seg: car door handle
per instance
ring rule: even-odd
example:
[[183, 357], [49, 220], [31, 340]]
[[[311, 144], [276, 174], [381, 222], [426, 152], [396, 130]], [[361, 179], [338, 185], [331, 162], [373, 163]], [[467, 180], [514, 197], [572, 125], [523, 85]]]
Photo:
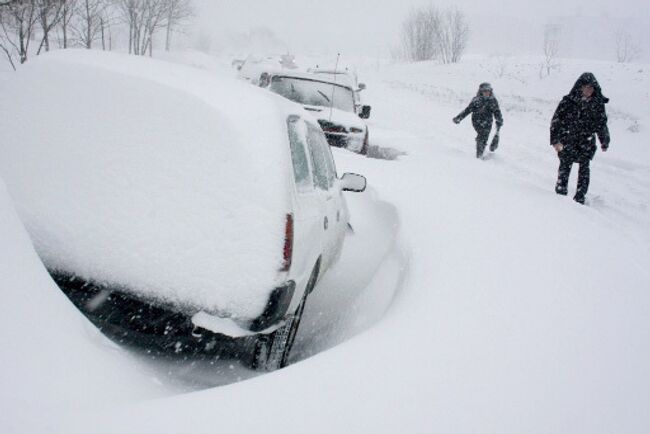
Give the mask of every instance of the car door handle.
[[328, 220], [327, 216], [325, 216], [324, 219], [324, 230], [327, 230], [328, 228], [329, 223]]

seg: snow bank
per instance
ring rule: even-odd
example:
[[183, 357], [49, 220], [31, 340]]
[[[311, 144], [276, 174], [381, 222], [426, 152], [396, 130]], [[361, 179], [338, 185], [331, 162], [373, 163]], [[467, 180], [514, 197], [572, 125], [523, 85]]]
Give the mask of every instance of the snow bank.
[[4, 185], [0, 179], [0, 316], [0, 385], [0, 433], [36, 433], [51, 432], [62, 421], [99, 408], [127, 405], [136, 401], [169, 395], [173, 390], [161, 386], [148, 369], [108, 341], [76, 309], [53, 283], [33, 249], [28, 236], [17, 216]]
[[223, 76], [236, 76], [235, 71], [230, 62], [223, 58], [216, 57], [197, 50], [188, 49], [177, 51], [165, 51], [157, 53], [155, 58], [161, 60], [193, 67], [194, 68], [205, 70]]
[[95, 52], [65, 50], [34, 59], [3, 86], [0, 107], [0, 169], [36, 249], [48, 268], [71, 272], [91, 280], [111, 284], [193, 309], [203, 308], [223, 314], [251, 318], [260, 314], [281, 266], [285, 217], [288, 207], [288, 156], [285, 101], [251, 86], [197, 69], [148, 59]]

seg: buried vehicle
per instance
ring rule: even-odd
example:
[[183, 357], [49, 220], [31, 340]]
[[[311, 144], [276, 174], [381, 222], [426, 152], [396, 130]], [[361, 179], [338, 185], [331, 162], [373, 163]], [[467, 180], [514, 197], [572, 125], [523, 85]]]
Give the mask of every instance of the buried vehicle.
[[325, 133], [328, 142], [331, 146], [342, 147], [361, 154], [367, 154], [369, 145], [369, 128], [364, 119], [370, 118], [371, 106], [360, 104], [359, 93], [364, 88], [357, 88], [355, 84], [347, 74], [321, 73], [306, 73], [286, 71], [279, 72], [263, 72], [260, 77], [259, 86], [266, 87], [273, 92], [304, 106], [315, 117]]
[[254, 368], [271, 370], [285, 366], [306, 301], [317, 282], [340, 255], [349, 217], [343, 191], [364, 191], [365, 177], [349, 173], [338, 179], [331, 151], [318, 124], [300, 107], [277, 96], [228, 78], [217, 80], [208, 73], [193, 68], [118, 54], [65, 50], [34, 60], [3, 86], [0, 110], [0, 171], [39, 256], [59, 286], [87, 317], [114, 340], [171, 352], [234, 350]]

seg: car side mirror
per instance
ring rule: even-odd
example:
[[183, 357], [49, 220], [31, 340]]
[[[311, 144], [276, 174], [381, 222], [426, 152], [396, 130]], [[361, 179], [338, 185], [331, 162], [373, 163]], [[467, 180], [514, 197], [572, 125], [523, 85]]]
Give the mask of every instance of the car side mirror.
[[360, 118], [364, 119], [368, 119], [370, 116], [371, 110], [371, 106], [367, 105], [363, 105], [361, 109], [361, 113], [359, 115]]
[[361, 175], [352, 173], [345, 173], [341, 179], [342, 191], [361, 192], [365, 191], [367, 185], [367, 181], [365, 177]]
[[264, 72], [260, 75], [259, 82], [259, 87], [265, 88], [269, 86], [271, 81], [270, 78], [269, 74], [265, 72]]
[[357, 90], [358, 92], [362, 91], [366, 89], [366, 84], [364, 83], [359, 83], [358, 86], [358, 90]]

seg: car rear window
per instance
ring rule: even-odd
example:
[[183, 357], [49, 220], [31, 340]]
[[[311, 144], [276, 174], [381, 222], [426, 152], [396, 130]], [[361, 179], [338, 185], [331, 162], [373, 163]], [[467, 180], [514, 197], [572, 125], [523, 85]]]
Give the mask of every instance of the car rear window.
[[296, 185], [300, 189], [309, 189], [313, 187], [313, 183], [307, 155], [305, 139], [305, 132], [304, 123], [296, 116], [290, 116], [287, 121], [294, 176]]
[[336, 173], [330, 149], [326, 139], [321, 129], [310, 124], [307, 124], [307, 139], [311, 153], [314, 169], [314, 178], [315, 186], [320, 189], [327, 190], [333, 186], [336, 177]]

